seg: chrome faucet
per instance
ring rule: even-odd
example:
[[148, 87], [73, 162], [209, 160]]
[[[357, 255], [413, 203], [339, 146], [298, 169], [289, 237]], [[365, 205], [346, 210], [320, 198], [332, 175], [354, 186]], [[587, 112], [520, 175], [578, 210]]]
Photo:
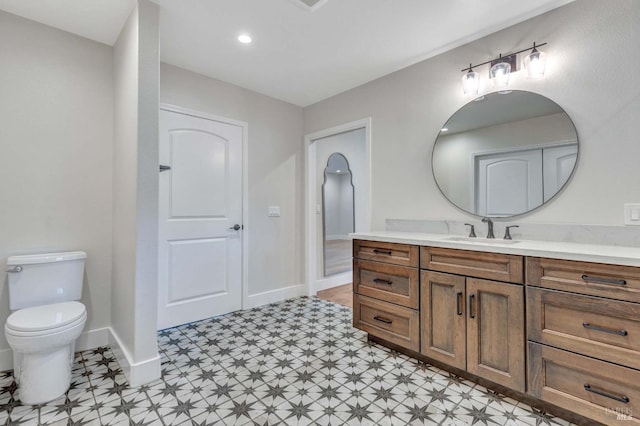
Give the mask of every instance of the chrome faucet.
[[483, 223], [487, 223], [488, 224], [488, 228], [487, 239], [494, 239], [495, 237], [493, 229], [493, 222], [490, 218], [486, 217], [485, 216], [482, 220]]

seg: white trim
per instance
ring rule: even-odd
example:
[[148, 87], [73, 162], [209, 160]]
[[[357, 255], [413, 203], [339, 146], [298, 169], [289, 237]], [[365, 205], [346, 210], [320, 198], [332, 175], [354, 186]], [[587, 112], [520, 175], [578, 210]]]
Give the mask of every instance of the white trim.
[[0, 350], [0, 371], [4, 371], [13, 370], [13, 351], [11, 348], [8, 348]]
[[242, 233], [242, 295], [241, 306], [244, 310], [249, 307], [249, 292], [248, 279], [249, 261], [248, 246], [249, 238], [248, 183], [248, 123], [246, 122], [202, 112], [166, 103], [160, 103], [160, 110], [164, 110], [220, 122], [238, 126], [243, 129], [242, 148], [242, 209], [242, 224], [243, 228]]
[[313, 285], [313, 287], [310, 292], [310, 294], [315, 294], [320, 291], [351, 283], [353, 278], [352, 270], [344, 273], [332, 275], [329, 277], [321, 279], [317, 279]]
[[303, 284], [296, 285], [287, 287], [268, 291], [248, 296], [247, 301], [247, 305], [244, 309], [249, 309], [272, 303], [279, 302], [290, 298], [305, 295], [306, 286]]
[[109, 345], [125, 375], [126, 376], [130, 387], [136, 387], [158, 379], [161, 375], [161, 364], [159, 355], [137, 363], [134, 363], [130, 354], [126, 347], [122, 344], [120, 339], [112, 328], [109, 328]]
[[324, 239], [334, 241], [339, 240], [350, 240], [350, 238], [348, 234], [340, 234], [338, 235], [326, 235]]
[[[95, 348], [109, 345], [109, 327], [86, 331], [81, 334], [76, 341], [75, 350], [80, 351], [95, 349]], [[13, 351], [11, 348], [8, 348], [0, 350], [0, 371], [13, 370]]]
[[82, 333], [76, 341], [75, 351], [82, 351], [96, 348], [109, 345], [109, 338], [110, 328], [108, 327], [92, 330]]
[[371, 230], [371, 203], [372, 173], [371, 160], [372, 156], [371, 141], [371, 127], [372, 121], [371, 117], [358, 120], [308, 134], [304, 136], [305, 152], [305, 186], [307, 195], [305, 205], [305, 226], [306, 245], [305, 249], [306, 291], [307, 295], [313, 295], [317, 284], [317, 252], [316, 219], [316, 146], [313, 141], [342, 133], [363, 128], [365, 129], [365, 163], [368, 169], [366, 178], [365, 199], [366, 210], [365, 215], [365, 229], [361, 232], [367, 232]]

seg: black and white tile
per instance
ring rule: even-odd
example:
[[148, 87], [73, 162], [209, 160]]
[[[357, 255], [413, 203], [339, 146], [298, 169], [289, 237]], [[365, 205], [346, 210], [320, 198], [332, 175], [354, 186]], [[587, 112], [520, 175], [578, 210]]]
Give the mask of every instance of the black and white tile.
[[71, 387], [65, 396], [44, 405], [22, 406], [11, 372], [0, 373], [0, 424], [19, 425], [366, 425], [569, 425], [565, 421], [537, 411], [528, 406], [384, 347], [367, 342], [366, 334], [351, 327], [351, 309], [315, 298], [302, 297], [250, 310], [241, 311], [159, 332], [158, 338], [162, 364], [162, 379], [137, 388], [129, 388], [110, 348], [101, 348], [76, 354]]

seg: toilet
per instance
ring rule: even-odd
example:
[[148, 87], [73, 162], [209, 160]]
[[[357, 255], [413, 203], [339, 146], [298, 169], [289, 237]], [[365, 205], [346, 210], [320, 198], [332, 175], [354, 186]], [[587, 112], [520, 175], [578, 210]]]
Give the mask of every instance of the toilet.
[[78, 252], [52, 253], [8, 257], [7, 264], [9, 295], [9, 307], [12, 312], [5, 323], [5, 336], [13, 352], [14, 378], [18, 384], [19, 398], [23, 404], [42, 404], [62, 396], [69, 388], [76, 341], [85, 326], [87, 315], [85, 306], [77, 300], [81, 299], [86, 253]]

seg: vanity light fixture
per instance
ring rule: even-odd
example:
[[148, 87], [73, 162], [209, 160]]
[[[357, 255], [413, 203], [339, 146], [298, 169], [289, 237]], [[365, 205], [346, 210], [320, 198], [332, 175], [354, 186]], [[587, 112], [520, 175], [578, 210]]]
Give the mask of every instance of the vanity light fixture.
[[468, 71], [462, 78], [463, 90], [464, 94], [469, 94], [474, 95], [478, 93], [479, 87], [479, 74], [472, 69], [472, 65], [471, 62]]
[[499, 93], [506, 93], [511, 71], [511, 64], [503, 59], [501, 54], [497, 61], [491, 66], [490, 71], [491, 78], [493, 82], [493, 86], [497, 89], [499, 89]]
[[533, 48], [530, 54], [524, 57], [523, 62], [523, 66], [527, 73], [529, 77], [536, 78], [541, 77], [544, 75], [546, 63], [546, 53], [538, 51], [535, 41], [533, 44]]
[[546, 63], [546, 55], [538, 50], [538, 48], [548, 43], [537, 44], [533, 42], [533, 50], [531, 47], [503, 56], [501, 53], [498, 58], [493, 59], [474, 65], [470, 63], [468, 68], [460, 70], [465, 73], [462, 78], [463, 90], [465, 94], [477, 95], [479, 87], [479, 74], [472, 69], [489, 64], [490, 68], [490, 77], [493, 81], [494, 87], [499, 90], [499, 93], [508, 93], [511, 91], [507, 89], [511, 72], [517, 71], [517, 55], [531, 50], [531, 53], [524, 58], [522, 63], [527, 72], [530, 77], [538, 77], [544, 75], [544, 71]]

